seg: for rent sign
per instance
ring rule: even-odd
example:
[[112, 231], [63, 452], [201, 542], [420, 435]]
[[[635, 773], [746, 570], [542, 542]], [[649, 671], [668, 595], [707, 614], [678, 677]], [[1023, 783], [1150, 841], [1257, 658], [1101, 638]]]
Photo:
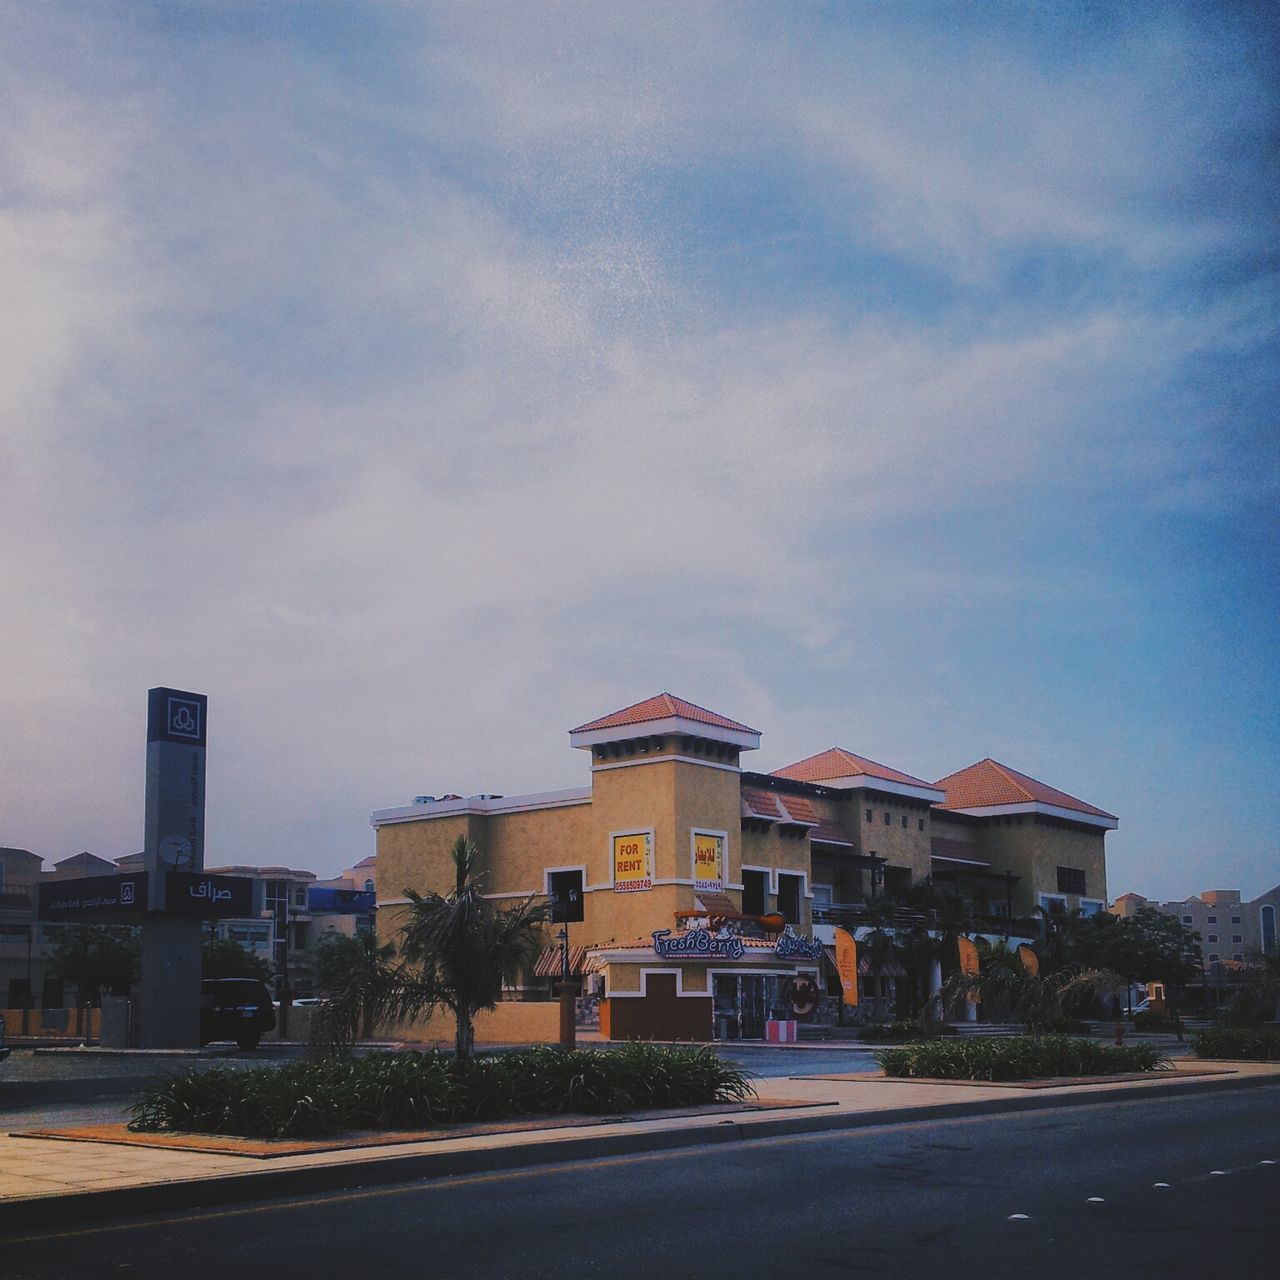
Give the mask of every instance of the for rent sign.
[[612, 838], [612, 849], [615, 892], [649, 891], [653, 886], [653, 834], [651, 830], [613, 833]]

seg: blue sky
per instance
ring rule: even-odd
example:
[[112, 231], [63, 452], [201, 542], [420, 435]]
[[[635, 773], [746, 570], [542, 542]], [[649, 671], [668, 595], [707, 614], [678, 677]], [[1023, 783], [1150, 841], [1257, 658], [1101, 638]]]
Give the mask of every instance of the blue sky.
[[11, 7], [0, 94], [8, 126], [0, 140], [0, 581], [7, 612], [0, 698], [0, 841], [59, 858], [86, 847], [111, 858], [141, 847], [144, 690], [162, 682], [210, 694], [209, 859], [337, 869], [372, 851], [368, 813], [421, 792], [536, 790], [586, 781], [565, 729], [666, 688], [762, 729], [756, 768], [769, 769], [836, 743], [930, 779], [989, 755], [1117, 813], [1108, 889], [1169, 898], [1212, 886], [1259, 892], [1280, 880], [1277, 756], [1277, 37], [1266, 6], [736, 4], [55, 4]]

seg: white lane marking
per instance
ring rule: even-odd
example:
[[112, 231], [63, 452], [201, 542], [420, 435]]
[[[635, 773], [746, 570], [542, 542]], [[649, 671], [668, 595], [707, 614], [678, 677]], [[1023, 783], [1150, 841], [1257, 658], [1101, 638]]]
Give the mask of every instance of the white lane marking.
[[1170, 1188], [1171, 1184], [1164, 1182], [1157, 1182], [1153, 1184], [1153, 1188], [1161, 1188], [1166, 1189]]
[[1222, 1170], [1211, 1170], [1209, 1176], [1226, 1176], [1226, 1171]]
[[1105, 1199], [1102, 1197], [1094, 1196], [1088, 1198], [1088, 1203], [1105, 1203]]
[[1015, 1214], [1008, 1215], [1008, 1220], [1013, 1221], [1023, 1221], [1028, 1220], [1028, 1215], [1015, 1213]]
[[1271, 1165], [1275, 1165], [1277, 1161], [1270, 1159], [1264, 1159], [1259, 1161], [1259, 1164], [1264, 1166]]

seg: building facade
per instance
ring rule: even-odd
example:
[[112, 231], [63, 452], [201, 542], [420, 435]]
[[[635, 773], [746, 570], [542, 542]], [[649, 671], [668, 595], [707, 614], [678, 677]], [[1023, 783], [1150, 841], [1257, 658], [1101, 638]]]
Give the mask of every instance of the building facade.
[[[571, 729], [570, 746], [590, 756], [590, 783], [576, 788], [530, 795], [420, 796], [411, 805], [375, 811], [381, 934], [394, 934], [409, 890], [448, 892], [453, 874], [448, 851], [460, 835], [477, 845], [487, 895], [497, 901], [544, 895], [556, 901], [573, 967], [599, 988], [601, 1029], [611, 1037], [758, 1038], [771, 1014], [813, 983], [830, 992], [832, 977], [822, 961], [840, 923], [857, 930], [872, 905], [887, 898], [903, 905], [923, 884], [945, 889], [988, 918], [992, 932], [1010, 934], [1010, 922], [1041, 909], [1101, 909], [1106, 901], [1104, 836], [1118, 824], [1113, 816], [988, 758], [933, 783], [836, 747], [767, 774], [744, 770], [740, 758], [760, 745], [759, 730], [666, 693]], [[535, 995], [558, 969], [557, 953], [550, 947], [514, 995]]]
[[1253, 899], [1243, 900], [1240, 890], [1209, 890], [1179, 901], [1155, 902], [1133, 892], [1119, 896], [1112, 907], [1113, 914], [1124, 917], [1132, 916], [1141, 907], [1151, 907], [1176, 918], [1198, 933], [1203, 966], [1207, 968], [1216, 964], [1247, 964], [1262, 956], [1277, 955], [1277, 914], [1280, 910], [1280, 884]]

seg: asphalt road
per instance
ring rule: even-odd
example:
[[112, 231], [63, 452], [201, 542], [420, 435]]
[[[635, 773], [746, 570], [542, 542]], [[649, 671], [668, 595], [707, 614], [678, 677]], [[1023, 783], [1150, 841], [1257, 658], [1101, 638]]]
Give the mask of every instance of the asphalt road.
[[892, 1126], [551, 1166], [182, 1213], [7, 1238], [0, 1248], [6, 1280], [93, 1277], [308, 1277], [385, 1275], [526, 1280], [532, 1277], [789, 1277], [882, 1276], [1053, 1280], [1082, 1277], [1274, 1277], [1280, 1255], [1280, 1089], [1272, 1088]]

